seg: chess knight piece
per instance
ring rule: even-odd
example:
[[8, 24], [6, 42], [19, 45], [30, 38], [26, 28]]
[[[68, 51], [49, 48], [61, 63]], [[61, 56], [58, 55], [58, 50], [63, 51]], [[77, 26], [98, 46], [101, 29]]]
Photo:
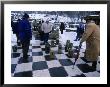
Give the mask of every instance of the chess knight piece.
[[50, 45], [51, 44], [47, 43], [45, 45], [45, 53], [47, 53], [47, 55], [50, 51]]
[[68, 40], [66, 41], [65, 52], [68, 52], [69, 44], [70, 44], [70, 40]]
[[51, 47], [55, 47], [56, 45], [54, 40], [52, 40], [51, 43]]
[[58, 46], [58, 53], [61, 54], [62, 52], [62, 45], [60, 43]]
[[54, 59], [55, 57], [54, 51], [51, 50], [50, 53], [50, 58]]

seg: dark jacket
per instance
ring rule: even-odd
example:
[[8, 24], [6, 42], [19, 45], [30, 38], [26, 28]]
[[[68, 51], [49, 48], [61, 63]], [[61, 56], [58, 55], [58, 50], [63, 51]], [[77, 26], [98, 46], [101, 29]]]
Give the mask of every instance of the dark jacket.
[[78, 27], [77, 25], [77, 33], [81, 33], [82, 35], [84, 32], [84, 26], [81, 22]]
[[21, 41], [23, 41], [30, 40], [32, 37], [31, 26], [28, 20], [26, 19], [22, 19], [19, 23], [19, 37]]
[[12, 20], [11, 23], [12, 30], [14, 34], [18, 33], [18, 22], [14, 22]]

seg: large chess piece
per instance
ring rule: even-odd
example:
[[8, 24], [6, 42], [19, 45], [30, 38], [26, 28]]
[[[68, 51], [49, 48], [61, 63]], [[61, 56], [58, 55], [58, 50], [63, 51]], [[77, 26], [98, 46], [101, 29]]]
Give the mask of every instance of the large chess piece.
[[50, 58], [54, 59], [55, 57], [54, 51], [51, 50], [50, 53]]
[[70, 41], [71, 40], [68, 40], [66, 41], [65, 52], [68, 52]]
[[61, 54], [62, 52], [62, 45], [60, 43], [58, 46], [58, 53]]
[[56, 45], [54, 40], [52, 40], [51, 43], [51, 47], [55, 47]]
[[73, 48], [73, 43], [70, 43], [69, 45], [68, 52], [68, 56], [69, 58], [73, 58], [73, 51], [72, 46]]
[[56, 45], [60, 44], [59, 43], [59, 39], [56, 39]]
[[45, 53], [47, 53], [47, 55], [50, 51], [50, 45], [51, 44], [47, 43], [45, 45]]

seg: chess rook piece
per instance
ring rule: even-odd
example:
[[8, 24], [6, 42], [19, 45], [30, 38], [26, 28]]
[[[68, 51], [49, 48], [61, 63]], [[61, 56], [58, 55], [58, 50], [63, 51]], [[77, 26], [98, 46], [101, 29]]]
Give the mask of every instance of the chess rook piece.
[[62, 45], [60, 43], [58, 46], [58, 53], [61, 54], [62, 52]]
[[47, 55], [50, 51], [50, 45], [51, 44], [47, 43], [45, 45], [45, 53], [47, 53]]
[[50, 58], [54, 59], [55, 57], [55, 55], [53, 51], [51, 49], [50, 54]]
[[74, 50], [70, 49], [68, 51], [68, 56], [69, 58], [73, 58], [74, 54], [73, 56], [73, 51]]

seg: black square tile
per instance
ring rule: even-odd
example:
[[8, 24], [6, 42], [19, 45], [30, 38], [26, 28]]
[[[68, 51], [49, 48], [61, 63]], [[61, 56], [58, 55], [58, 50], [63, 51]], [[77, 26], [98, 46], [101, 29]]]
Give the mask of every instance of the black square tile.
[[14, 73], [15, 69], [17, 64], [11, 64], [11, 73]]
[[35, 70], [39, 70], [48, 69], [47, 63], [44, 61], [40, 61], [42, 62], [34, 62], [32, 66], [32, 69]]
[[73, 76], [71, 77], [87, 77], [83, 74], [79, 75]]
[[68, 66], [73, 65], [73, 64], [70, 59], [59, 59], [60, 64], [63, 66]]
[[18, 49], [22, 49], [22, 47], [20, 46], [18, 47], [16, 48]]
[[68, 58], [77, 58], [77, 55], [75, 54], [73, 54], [73, 57], [71, 57], [67, 54], [69, 53], [65, 54]]
[[25, 63], [32, 62], [32, 57], [27, 57], [29, 58], [25, 59], [22, 57], [21, 57], [18, 62], [18, 64]]
[[33, 49], [40, 48], [40, 46], [32, 46]]
[[89, 61], [83, 57], [80, 57], [84, 62], [89, 63], [91, 62]]
[[53, 68], [50, 68], [49, 71], [51, 76], [54, 77], [64, 77], [68, 76], [68, 75], [64, 68], [62, 67], [57, 67]]
[[14, 77], [32, 77], [32, 71], [28, 71], [24, 72], [16, 73], [15, 72]]
[[43, 52], [44, 50], [45, 52], [45, 48], [41, 48]]
[[54, 58], [50, 58], [50, 55], [46, 55], [44, 56], [46, 60], [47, 61], [56, 60], [56, 55]]
[[94, 70], [92, 66], [90, 66], [87, 64], [77, 64], [78, 68], [84, 73], [93, 72], [97, 70]]
[[11, 56], [13, 58], [19, 57], [20, 55], [20, 53], [12, 53]]
[[32, 52], [32, 56], [42, 56], [44, 54], [41, 52]]

